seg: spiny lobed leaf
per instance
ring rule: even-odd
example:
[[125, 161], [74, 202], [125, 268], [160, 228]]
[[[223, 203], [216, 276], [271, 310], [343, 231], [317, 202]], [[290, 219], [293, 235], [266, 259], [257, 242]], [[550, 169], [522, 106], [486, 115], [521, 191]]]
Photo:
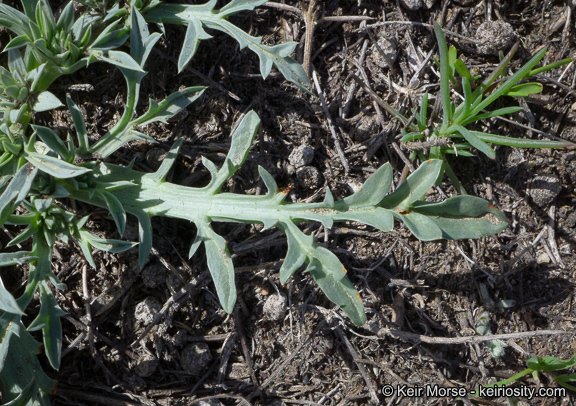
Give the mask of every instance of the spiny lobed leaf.
[[[329, 228], [336, 221], [360, 221], [389, 232], [393, 227], [395, 218], [401, 221], [421, 240], [472, 238], [500, 232], [507, 224], [503, 215], [482, 199], [465, 196], [455, 197], [440, 203], [424, 202], [423, 197], [442, 175], [443, 162], [439, 160], [431, 160], [422, 164], [396, 191], [386, 195], [393, 179], [390, 164], [385, 164], [372, 175], [361, 189], [351, 196], [336, 202], [328, 189], [323, 203], [285, 203], [286, 192], [279, 190], [272, 176], [262, 168], [258, 169], [268, 190], [265, 195], [253, 196], [219, 192], [220, 188], [245, 160], [258, 128], [259, 120], [255, 113], [249, 112], [234, 132], [230, 150], [221, 168], [207, 160], [203, 162], [212, 174], [212, 181], [204, 188], [185, 187], [166, 182], [165, 177], [174, 161], [181, 142], [175, 144], [157, 173], [145, 174], [131, 169], [103, 163], [93, 173], [96, 189], [106, 188], [109, 194], [115, 197], [126, 213], [136, 214], [140, 223], [140, 263], [143, 264], [152, 244], [151, 217], [158, 215], [183, 219], [196, 223], [198, 235], [189, 252], [192, 256], [203, 242], [209, 265], [220, 301], [226, 311], [232, 311], [236, 294], [232, 261], [224, 239], [215, 233], [209, 223], [213, 221], [260, 223], [267, 227], [279, 227], [287, 234], [288, 252], [280, 272], [281, 280], [284, 284], [293, 273], [307, 263], [306, 270], [315, 278], [328, 297], [338, 305], [357, 323], [362, 323], [362, 304], [356, 293], [351, 293], [351, 285], [345, 275], [346, 271], [339, 259], [327, 249], [316, 244], [313, 235], [305, 235], [296, 224], [305, 221], [317, 221]], [[65, 186], [71, 197], [105, 207], [110, 204], [103, 197], [81, 188]]]

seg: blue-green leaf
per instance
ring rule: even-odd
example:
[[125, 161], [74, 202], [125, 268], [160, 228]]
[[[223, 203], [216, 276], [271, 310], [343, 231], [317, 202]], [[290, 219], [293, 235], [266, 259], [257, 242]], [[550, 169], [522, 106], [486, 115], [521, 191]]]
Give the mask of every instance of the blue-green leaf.
[[12, 313], [13, 314], [24, 315], [24, 313], [12, 295], [5, 287], [1, 278], [0, 279], [0, 310], [6, 312]]
[[33, 111], [38, 112], [42, 112], [51, 110], [63, 106], [59, 99], [49, 91], [44, 91], [37, 95], [36, 101], [32, 107]]
[[92, 170], [90, 169], [74, 165], [57, 158], [32, 152], [29, 152], [26, 156], [27, 160], [42, 171], [57, 178], [62, 179], [72, 178], [89, 172]]
[[57, 370], [59, 369], [61, 357], [62, 333], [62, 329], [60, 317], [66, 314], [58, 305], [54, 296], [47, 286], [46, 282], [40, 283], [41, 305], [39, 314], [28, 327], [29, 332], [42, 329], [45, 353], [52, 367]]
[[215, 285], [218, 297], [223, 308], [228, 313], [232, 313], [236, 299], [236, 292], [234, 270], [232, 260], [225, 241], [221, 236], [215, 233], [209, 223], [204, 219], [196, 223], [198, 230], [198, 236], [204, 243], [206, 251], [207, 263]]

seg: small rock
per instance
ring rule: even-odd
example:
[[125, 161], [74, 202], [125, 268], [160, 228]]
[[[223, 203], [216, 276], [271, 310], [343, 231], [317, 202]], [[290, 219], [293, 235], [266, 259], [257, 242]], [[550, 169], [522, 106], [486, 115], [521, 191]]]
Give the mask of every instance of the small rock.
[[140, 322], [143, 326], [150, 324], [153, 320], [157, 313], [161, 310], [162, 306], [158, 299], [154, 297], [150, 296], [144, 300], [136, 305], [135, 312], [135, 316], [136, 320]]
[[304, 166], [297, 170], [296, 174], [300, 185], [306, 189], [315, 189], [319, 187], [323, 184], [324, 179], [322, 174], [318, 170], [318, 169], [312, 166]]
[[269, 320], [276, 321], [283, 319], [286, 313], [287, 307], [287, 299], [284, 295], [280, 294], [274, 294], [269, 296], [265, 303], [263, 307], [264, 314]]
[[532, 181], [530, 191], [530, 196], [535, 204], [541, 207], [545, 207], [552, 203], [560, 193], [562, 188], [562, 182], [558, 176], [551, 174], [544, 174], [540, 175], [536, 175]]
[[149, 263], [146, 267], [142, 269], [141, 273], [141, 277], [145, 286], [149, 288], [154, 288], [159, 286], [166, 282], [167, 274], [168, 270], [162, 264], [156, 263]]
[[421, 9], [421, 8], [430, 9], [434, 6], [436, 0], [400, 0], [400, 4], [409, 9], [410, 10], [415, 11]]
[[299, 147], [293, 150], [288, 159], [289, 159], [290, 164], [297, 168], [309, 165], [313, 161], [315, 151], [311, 146], [305, 145], [300, 145]]
[[549, 257], [547, 253], [543, 252], [539, 254], [536, 260], [537, 263], [540, 264], [547, 264], [551, 262]]
[[141, 356], [134, 368], [136, 374], [141, 377], [148, 377], [152, 375], [156, 370], [159, 364], [157, 357], [152, 354], [145, 352]]
[[190, 344], [181, 351], [180, 360], [182, 368], [188, 372], [196, 378], [200, 377], [205, 373], [208, 366], [213, 358], [209, 348], [206, 343], [199, 342]]
[[500, 51], [505, 52], [513, 45], [517, 38], [512, 27], [509, 23], [502, 21], [488, 21], [481, 24], [478, 28], [476, 34], [476, 40], [481, 42], [481, 44], [477, 45], [478, 51], [487, 54], [498, 55]]
[[223, 404], [217, 399], [210, 399], [208, 400], [202, 400], [194, 403], [190, 406], [223, 406]]
[[383, 32], [381, 32], [378, 39], [376, 44], [372, 48], [372, 59], [375, 65], [379, 66], [381, 68], [391, 68], [396, 60], [397, 54], [398, 44], [394, 37], [388, 38], [384, 36]]

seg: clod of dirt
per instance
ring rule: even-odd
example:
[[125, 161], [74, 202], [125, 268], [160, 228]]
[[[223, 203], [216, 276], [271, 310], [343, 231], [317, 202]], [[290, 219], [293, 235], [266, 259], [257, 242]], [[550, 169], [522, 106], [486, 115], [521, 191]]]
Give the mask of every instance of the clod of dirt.
[[166, 282], [167, 275], [167, 271], [166, 267], [161, 264], [157, 263], [150, 263], [144, 268], [142, 270], [140, 275], [142, 279], [145, 286], [149, 288], [154, 288], [159, 286]]
[[354, 138], [356, 141], [361, 142], [365, 141], [375, 136], [378, 132], [378, 118], [374, 115], [366, 115], [359, 121], [353, 132]]
[[303, 188], [308, 189], [315, 189], [321, 186], [324, 180], [323, 176], [318, 169], [312, 166], [305, 166], [299, 169], [298, 169], [296, 174], [299, 183]]
[[209, 348], [207, 344], [201, 342], [199, 343], [193, 343], [188, 345], [181, 351], [180, 358], [181, 365], [183, 369], [190, 373], [193, 377], [198, 378], [204, 374], [209, 364], [213, 358]]
[[500, 51], [505, 52], [513, 45], [517, 38], [512, 27], [508, 22], [500, 21], [488, 21], [481, 24], [478, 28], [476, 34], [476, 40], [482, 43], [477, 45], [478, 51], [487, 54], [498, 55]]
[[152, 354], [145, 352], [141, 356], [134, 368], [134, 372], [141, 377], [148, 377], [152, 375], [156, 370], [159, 364], [157, 357]]
[[138, 322], [145, 326], [151, 323], [158, 312], [161, 310], [162, 306], [160, 302], [154, 297], [150, 296], [145, 299], [136, 305], [135, 312], [135, 317]]
[[558, 176], [551, 174], [543, 174], [541, 175], [536, 175], [531, 183], [530, 196], [533, 202], [540, 207], [545, 207], [552, 203], [560, 193], [562, 188], [562, 182]]
[[307, 145], [302, 145], [292, 151], [288, 158], [291, 165], [292, 165], [296, 168], [298, 168], [309, 165], [312, 161], [314, 157], [315, 152], [313, 148]]
[[398, 43], [394, 37], [386, 38], [384, 31], [381, 31], [378, 36], [378, 40], [373, 46], [371, 50], [372, 55], [371, 56], [374, 64], [381, 68], [391, 68], [395, 62], [397, 58]]
[[269, 296], [265, 303], [263, 307], [264, 314], [269, 320], [276, 321], [283, 319], [286, 313], [287, 307], [287, 299], [284, 295], [280, 294], [274, 294]]
[[428, 10], [432, 8], [436, 2], [436, 0], [400, 0], [400, 4], [405, 7], [413, 11], [420, 10], [418, 9], [424, 8]]

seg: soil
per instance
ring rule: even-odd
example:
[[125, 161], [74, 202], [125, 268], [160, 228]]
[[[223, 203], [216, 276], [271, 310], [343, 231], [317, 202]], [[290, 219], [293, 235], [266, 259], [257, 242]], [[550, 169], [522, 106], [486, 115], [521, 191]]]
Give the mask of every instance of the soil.
[[[367, 308], [368, 322], [358, 328], [330, 303], [307, 274], [298, 274], [285, 286], [280, 285], [278, 271], [287, 247], [283, 233], [251, 225], [215, 224], [216, 231], [228, 241], [237, 270], [238, 301], [234, 314], [225, 314], [217, 299], [202, 251], [186, 259], [196, 229], [188, 223], [155, 217], [153, 254], [143, 269], [138, 268], [137, 249], [118, 255], [97, 253], [98, 270], [87, 267], [77, 246], [58, 245], [54, 272], [69, 289], [56, 295], [67, 315], [63, 319], [63, 356], [60, 371], [45, 370], [60, 383], [53, 398], [54, 405], [378, 405], [508, 404], [505, 397], [442, 396], [418, 392], [418, 388], [475, 388], [509, 378], [525, 369], [528, 358], [547, 355], [566, 360], [575, 354], [576, 212], [576, 152], [572, 150], [497, 148], [495, 161], [480, 155], [449, 160], [468, 192], [486, 199], [506, 214], [510, 226], [498, 235], [475, 240], [419, 242], [401, 225], [388, 234], [360, 224], [339, 224], [329, 230], [312, 224], [304, 228], [341, 259]], [[170, 181], [191, 186], [206, 185], [208, 173], [201, 164], [202, 155], [221, 165], [228, 148], [231, 128], [241, 114], [253, 108], [263, 122], [247, 162], [226, 186], [229, 191], [253, 194], [264, 192], [257, 170], [259, 164], [271, 172], [280, 187], [291, 187], [289, 198], [295, 201], [321, 201], [327, 186], [338, 199], [353, 193], [381, 163], [391, 162], [397, 174], [393, 184], [397, 185], [406, 166], [398, 151], [407, 156], [411, 151], [399, 143], [400, 127], [350, 75], [362, 76], [382, 99], [409, 116], [425, 92], [438, 93], [438, 69], [430, 55], [437, 56], [435, 36], [429, 25], [435, 21], [459, 36], [447, 36], [465, 62], [485, 76], [500, 62], [484, 41], [493, 41], [505, 54], [517, 38], [521, 43], [510, 69], [515, 70], [546, 45], [546, 64], [575, 55], [575, 27], [572, 1], [431, 1], [333, 0], [318, 3], [310, 59], [328, 105], [328, 118], [318, 96], [305, 94], [273, 72], [265, 81], [259, 75], [257, 57], [220, 32], [201, 44], [190, 68], [177, 76], [176, 62], [185, 32], [181, 27], [166, 26], [166, 35], [151, 57], [142, 89], [141, 111], [145, 111], [148, 96], [158, 101], [182, 86], [208, 85], [205, 95], [166, 125], [149, 126], [145, 131], [159, 142], [155, 145], [132, 143], [110, 159], [121, 164], [135, 160], [138, 169], [152, 172], [176, 138], [185, 137], [183, 153]], [[484, 130], [522, 138], [546, 139], [549, 135], [576, 142], [575, 66], [571, 64], [538, 77], [545, 87], [541, 96], [522, 103], [523, 111], [508, 117], [510, 121], [487, 121]], [[125, 91], [120, 72], [97, 63], [85, 71], [60, 81], [55, 92], [62, 100], [67, 93], [82, 107], [92, 138], [104, 133], [121, 115]], [[269, 44], [298, 41], [295, 59], [303, 61], [307, 26], [302, 13], [271, 6], [233, 16], [231, 21]], [[473, 341], [478, 326], [487, 319], [492, 334], [525, 333], [516, 338], [502, 338], [506, 346], [498, 359], [490, 353], [488, 342]], [[90, 228], [103, 236], [117, 237], [113, 220], [105, 212], [77, 203], [79, 212], [92, 213]], [[517, 397], [520, 405], [575, 405], [576, 395], [568, 390], [564, 396]], [[557, 388], [551, 373], [525, 376], [515, 387]], [[479, 26], [498, 26], [498, 32], [515, 35], [514, 40], [486, 36], [478, 46], [475, 35]], [[41, 118], [45, 123], [71, 132], [71, 118], [65, 111]], [[137, 240], [137, 222], [130, 218], [127, 239]], [[412, 388], [420, 397], [396, 390], [386, 395], [387, 386]], [[310, 3], [285, 0], [284, 4], [305, 11]], [[446, 195], [456, 195], [449, 182], [438, 189]], [[542, 330], [561, 330], [567, 334], [543, 335]], [[437, 190], [428, 199], [441, 199]], [[336, 16], [371, 17], [363, 20]]]

